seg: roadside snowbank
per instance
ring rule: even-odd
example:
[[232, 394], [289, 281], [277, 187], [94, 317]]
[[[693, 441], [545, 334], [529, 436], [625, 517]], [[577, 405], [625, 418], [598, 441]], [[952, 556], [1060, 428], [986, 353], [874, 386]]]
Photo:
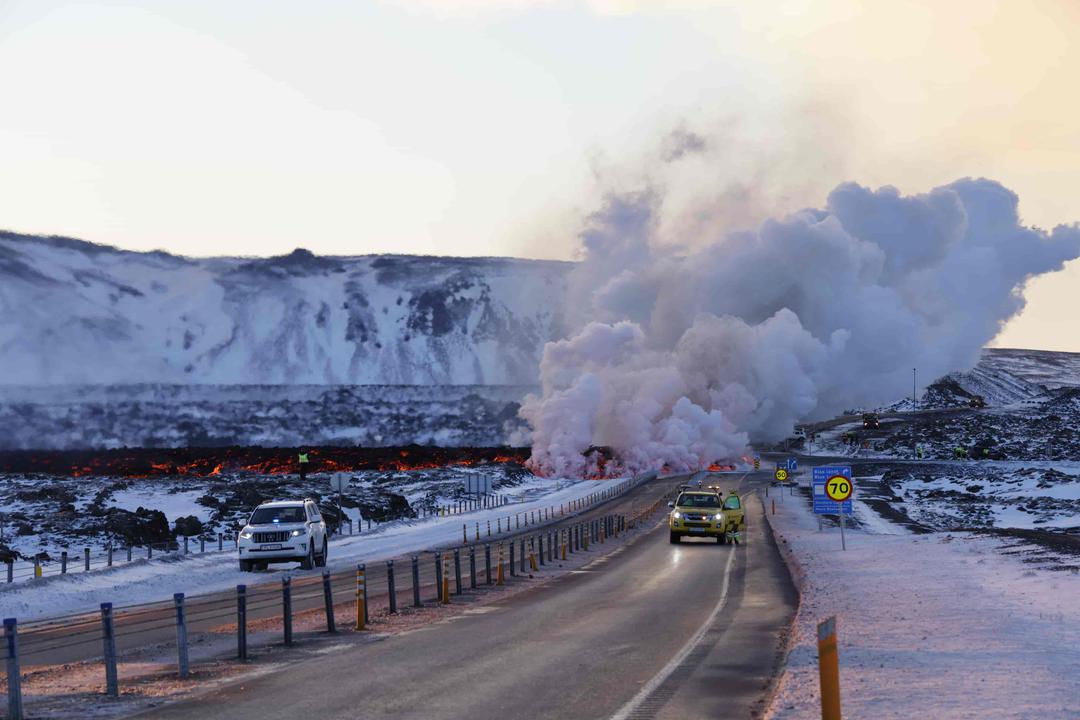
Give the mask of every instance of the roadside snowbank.
[[875, 524], [847, 533], [847, 552], [841, 550], [838, 528], [829, 526], [821, 533], [806, 502], [778, 504], [778, 514], [769, 518], [781, 546], [789, 548], [800, 578], [802, 596], [788, 664], [766, 717], [781, 720], [821, 717], [815, 624], [833, 614], [838, 617], [842, 707], [846, 718], [1076, 718], [1080, 714], [1080, 576], [1050, 554], [1027, 544], [963, 533], [919, 535], [881, 533]]
[[[270, 571], [262, 573], [240, 573], [235, 552], [191, 554], [186, 557], [172, 555], [120, 565], [108, 570], [49, 577], [39, 581], [0, 586], [0, 616], [18, 618], [21, 622], [96, 610], [101, 602], [111, 602], [118, 606], [147, 602], [170, 600], [173, 592], [183, 592], [189, 595], [224, 590], [241, 583], [277, 582], [285, 573], [304, 574], [293, 564], [272, 566]], [[505, 524], [507, 516], [553, 508], [626, 483], [626, 478], [598, 481], [539, 478], [515, 490], [522, 498], [522, 502], [452, 516], [391, 522], [356, 536], [338, 536], [331, 540], [329, 569], [342, 569], [358, 562], [374, 562], [405, 554], [461, 543], [463, 524], [467, 525], [470, 543], [475, 535], [476, 522], [480, 524], [482, 539], [486, 539], [487, 521], [491, 521], [494, 539], [498, 518]]]

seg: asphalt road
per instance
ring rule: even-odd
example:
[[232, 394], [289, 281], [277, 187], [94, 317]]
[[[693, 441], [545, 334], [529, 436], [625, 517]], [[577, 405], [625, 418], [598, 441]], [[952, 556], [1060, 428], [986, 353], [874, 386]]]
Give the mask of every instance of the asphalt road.
[[[310, 653], [260, 675], [239, 680], [197, 698], [140, 714], [140, 718], [315, 718], [468, 718], [472, 720], [519, 718], [747, 718], [760, 708], [776, 668], [779, 647], [796, 608], [797, 594], [764, 522], [762, 502], [752, 496], [747, 498], [748, 517], [747, 544], [734, 547], [696, 538], [673, 546], [662, 524], [625, 547], [559, 579], [450, 620], [373, 642], [341, 646], [320, 654]], [[727, 477], [720, 484], [728, 488], [739, 478]], [[743, 482], [763, 483], [765, 473]]]

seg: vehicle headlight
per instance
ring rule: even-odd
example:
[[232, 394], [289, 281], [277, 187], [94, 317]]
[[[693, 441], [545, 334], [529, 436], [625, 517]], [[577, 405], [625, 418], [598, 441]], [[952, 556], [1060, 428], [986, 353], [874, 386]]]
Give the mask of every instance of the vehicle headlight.
[[674, 511], [671, 516], [675, 519], [680, 519], [682, 514], [678, 511]]
[[292, 531], [291, 536], [294, 537], [300, 536], [303, 532], [302, 530], [298, 529]]
[[713, 519], [716, 521], [720, 521], [723, 520], [723, 514], [719, 512], [715, 514]]
[[249, 529], [245, 528], [239, 534], [242, 539], [251, 539], [253, 532]]

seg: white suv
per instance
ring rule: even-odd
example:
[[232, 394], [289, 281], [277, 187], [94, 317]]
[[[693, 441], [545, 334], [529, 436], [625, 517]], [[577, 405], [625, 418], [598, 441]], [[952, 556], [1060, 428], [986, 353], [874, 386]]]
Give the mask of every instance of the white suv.
[[268, 563], [298, 561], [303, 569], [325, 566], [328, 552], [328, 535], [325, 523], [315, 502], [309, 499], [292, 501], [277, 501], [261, 504], [251, 515], [246, 526], [239, 531], [237, 542], [240, 570], [266, 569]]

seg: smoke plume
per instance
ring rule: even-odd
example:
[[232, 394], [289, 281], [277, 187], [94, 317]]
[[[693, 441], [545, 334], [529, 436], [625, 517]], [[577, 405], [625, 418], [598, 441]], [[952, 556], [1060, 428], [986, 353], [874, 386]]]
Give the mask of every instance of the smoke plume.
[[[963, 179], [920, 195], [904, 196], [890, 186], [874, 191], [849, 182], [833, 189], [823, 209], [808, 209], [761, 223], [757, 229], [690, 238], [663, 237], [663, 228], [684, 226], [664, 216], [664, 194], [655, 188], [609, 195], [580, 232], [584, 258], [574, 274], [565, 312], [576, 328], [567, 338], [546, 345], [540, 369], [541, 393], [527, 398], [520, 412], [532, 428], [533, 466], [542, 473], [583, 476], [597, 470], [583, 454], [590, 446], [610, 446], [625, 472], [666, 467], [685, 471], [741, 455], [749, 442], [785, 437], [796, 422], [860, 406], [875, 406], [909, 394], [914, 367], [924, 379], [973, 366], [982, 349], [1025, 304], [1021, 292], [1029, 277], [1056, 270], [1080, 254], [1080, 226], [1062, 225], [1049, 232], [1020, 224], [1017, 195], [991, 179]], [[686, 135], [668, 154], [694, 152], [702, 143]]]

